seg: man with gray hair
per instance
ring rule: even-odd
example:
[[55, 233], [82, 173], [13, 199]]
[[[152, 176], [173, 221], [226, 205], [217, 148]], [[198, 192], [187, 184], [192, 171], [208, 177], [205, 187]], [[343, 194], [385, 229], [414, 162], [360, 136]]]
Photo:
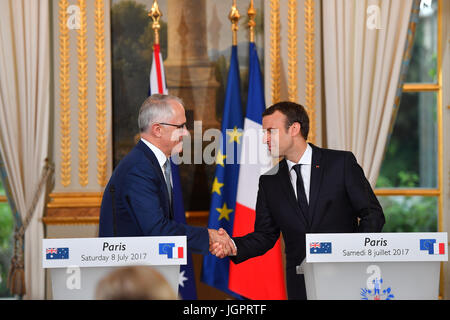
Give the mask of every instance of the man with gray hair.
[[194, 252], [204, 254], [208, 254], [210, 246], [214, 243], [230, 254], [235, 253], [235, 247], [230, 238], [222, 229], [220, 235], [217, 230], [191, 226], [176, 222], [173, 218], [172, 191], [170, 156], [182, 152], [182, 138], [187, 135], [185, 111], [181, 99], [175, 96], [155, 94], [146, 99], [140, 108], [138, 122], [141, 138], [137, 144], [115, 169], [104, 192], [101, 207], [99, 226], [99, 237], [154, 236], [173, 236], [186, 235], [188, 248]]

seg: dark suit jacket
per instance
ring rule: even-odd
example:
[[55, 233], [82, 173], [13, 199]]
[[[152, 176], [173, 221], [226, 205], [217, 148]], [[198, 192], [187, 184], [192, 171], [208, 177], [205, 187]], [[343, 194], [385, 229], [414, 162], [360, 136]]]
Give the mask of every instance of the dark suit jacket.
[[[261, 255], [273, 247], [282, 232], [285, 244], [287, 290], [289, 299], [306, 299], [306, 293], [303, 275], [296, 275], [296, 266], [300, 264], [306, 256], [305, 241], [305, 233], [340, 233], [363, 232], [380, 232], [385, 221], [383, 211], [366, 178], [362, 169], [351, 152], [331, 150], [319, 148], [311, 144], [312, 150], [312, 160], [309, 205], [309, 213], [303, 213], [299, 206], [291, 183], [286, 160], [282, 160], [278, 165], [266, 174], [260, 177], [256, 208], [256, 215], [254, 232], [241, 237], [234, 238], [237, 249], [237, 256], [230, 258], [235, 263], [239, 263], [253, 257]], [[305, 215], [309, 215], [311, 223], [307, 222]]]
[[[172, 219], [171, 208], [169, 202], [169, 197], [163, 173], [155, 155], [146, 144], [140, 141], [129, 154], [122, 160], [114, 171], [104, 192], [101, 207], [99, 226], [99, 237], [107, 237], [116, 236], [120, 237], [133, 236], [173, 236], [186, 235], [188, 248], [196, 253], [208, 254], [209, 244], [209, 236], [206, 228], [195, 227], [176, 222]], [[114, 224], [117, 228], [114, 233]]]

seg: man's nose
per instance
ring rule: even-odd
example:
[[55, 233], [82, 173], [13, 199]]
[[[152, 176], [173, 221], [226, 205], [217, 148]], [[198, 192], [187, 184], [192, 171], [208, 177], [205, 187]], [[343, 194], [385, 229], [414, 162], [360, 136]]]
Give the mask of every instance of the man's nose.
[[270, 141], [270, 135], [268, 131], [265, 131], [263, 137], [263, 142], [264, 144], [268, 144]]
[[187, 127], [185, 124], [183, 127], [182, 136], [188, 136], [189, 134], [189, 130], [188, 132]]

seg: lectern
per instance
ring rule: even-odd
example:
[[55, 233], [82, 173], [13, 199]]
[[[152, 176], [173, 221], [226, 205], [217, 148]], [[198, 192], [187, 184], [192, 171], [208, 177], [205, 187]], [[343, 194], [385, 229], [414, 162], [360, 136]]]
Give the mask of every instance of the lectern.
[[355, 233], [351, 234], [306, 234], [306, 261], [296, 268], [298, 273], [304, 273], [307, 294], [307, 298], [312, 300], [323, 299], [333, 300], [337, 299], [346, 300], [429, 300], [438, 298], [440, 271], [440, 265], [442, 261], [448, 261], [448, 246], [447, 233]]
[[62, 300], [68, 299], [83, 300], [90, 300], [95, 298], [95, 291], [98, 281], [114, 269], [118, 267], [133, 265], [148, 265], [153, 267], [163, 275], [176, 293], [178, 293], [179, 266], [187, 263], [186, 254], [186, 236], [175, 236], [173, 237], [129, 237], [53, 239], [43, 239], [42, 254], [43, 268], [50, 269], [50, 273], [52, 285], [53, 299]]

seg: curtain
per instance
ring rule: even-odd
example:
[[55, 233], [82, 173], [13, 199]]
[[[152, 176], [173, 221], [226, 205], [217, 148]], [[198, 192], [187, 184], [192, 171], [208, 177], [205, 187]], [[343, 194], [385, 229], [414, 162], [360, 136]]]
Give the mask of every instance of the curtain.
[[21, 225], [26, 219], [27, 213], [37, 198], [34, 213], [26, 231], [23, 244], [24, 252], [24, 277], [26, 285], [26, 299], [43, 299], [45, 292], [44, 272], [41, 261], [43, 230], [41, 219], [43, 214], [45, 192], [41, 192], [36, 198], [36, 191], [45, 166], [45, 160], [48, 154], [50, 86], [50, 74], [49, 59], [50, 55], [49, 4], [48, 0], [1, 0], [0, 5], [0, 11], [2, 15], [0, 22], [0, 151], [8, 179], [10, 195], [18, 213], [16, 224]]
[[334, 149], [353, 151], [373, 188], [378, 176], [392, 120], [395, 113], [396, 97], [398, 98], [398, 90], [407, 40], [407, 34], [412, 10], [413, 0], [323, 0], [323, 35], [325, 92], [327, 128], [327, 147]]

